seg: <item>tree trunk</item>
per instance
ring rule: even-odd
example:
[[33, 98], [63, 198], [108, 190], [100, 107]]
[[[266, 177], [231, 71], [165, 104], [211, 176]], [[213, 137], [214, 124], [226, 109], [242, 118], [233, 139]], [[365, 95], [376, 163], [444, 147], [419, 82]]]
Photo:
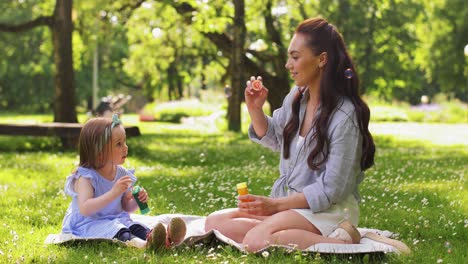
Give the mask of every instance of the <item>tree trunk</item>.
[[178, 92], [179, 97], [178, 98], [179, 100], [183, 98], [184, 96], [183, 92], [184, 88], [183, 85], [183, 81], [180, 75], [177, 75], [176, 77]]
[[264, 81], [265, 85], [269, 90], [269, 94], [267, 99], [272, 111], [282, 106], [283, 100], [288, 93], [290, 89], [289, 73], [285, 67], [287, 60], [287, 47], [283, 43], [281, 36], [281, 28], [272, 16], [273, 0], [268, 0], [265, 5], [265, 9], [263, 13], [264, 17], [265, 25], [268, 35], [271, 40], [271, 42], [275, 44], [278, 50], [277, 54], [272, 59], [275, 76], [267, 76], [266, 81]]
[[[54, 122], [77, 123], [76, 103], [75, 94], [74, 72], [73, 67], [72, 44], [72, 36], [73, 26], [71, 14], [72, 12], [72, 0], [57, 0], [54, 12], [54, 23], [52, 28], [54, 49], [55, 73], [55, 87], [54, 110]], [[61, 137], [62, 145], [66, 148], [71, 148], [77, 145], [76, 139]]]
[[52, 29], [53, 33], [54, 55], [55, 66], [56, 70], [55, 75], [55, 88], [54, 111], [54, 122], [64, 122], [77, 123], [75, 91], [72, 51], [72, 37], [73, 25], [71, 16], [72, 10], [72, 0], [57, 0], [54, 12], [54, 23]]
[[231, 63], [232, 67], [232, 78], [231, 80], [232, 94], [229, 99], [228, 112], [228, 129], [231, 131], [241, 131], [241, 89], [245, 86], [244, 81], [245, 81], [244, 72], [244, 46], [246, 34], [245, 19], [244, 21], [245, 11], [245, 5], [244, 0], [234, 0], [235, 15], [234, 18], [234, 24], [233, 47]]
[[167, 69], [168, 90], [168, 96], [170, 101], [174, 99], [177, 99], [176, 88], [176, 83], [175, 79], [176, 73], [174, 62], [172, 61]]
[[365, 54], [363, 64], [364, 68], [364, 72], [362, 80], [360, 87], [360, 94], [365, 94], [367, 87], [371, 87], [373, 81], [372, 75], [373, 77], [372, 70], [374, 65], [372, 59], [374, 51], [374, 37], [373, 35], [375, 30], [376, 8], [374, 4], [371, 9], [372, 14], [370, 20], [367, 39], [365, 49]]

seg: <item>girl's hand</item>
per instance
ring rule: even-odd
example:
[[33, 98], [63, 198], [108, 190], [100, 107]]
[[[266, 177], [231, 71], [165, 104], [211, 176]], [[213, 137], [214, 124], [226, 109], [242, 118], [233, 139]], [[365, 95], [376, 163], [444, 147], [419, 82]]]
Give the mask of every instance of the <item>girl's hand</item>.
[[[262, 77], [260, 76], [259, 75], [256, 79], [255, 76], [251, 76], [249, 81], [247, 81], [247, 86], [245, 89], [245, 96], [246, 106], [250, 109], [255, 109], [262, 110], [262, 108], [267, 98], [268, 94], [268, 89], [264, 87], [262, 81]], [[258, 81], [260, 81], [261, 87], [259, 89], [257, 85], [259, 85]], [[256, 82], [255, 84], [253, 83]]]
[[241, 212], [243, 212], [255, 215], [265, 216], [269, 216], [279, 212], [277, 204], [274, 198], [267, 197], [248, 194], [246, 195], [242, 195], [238, 197], [238, 200], [244, 200], [248, 202], [239, 202], [238, 207]]
[[122, 203], [125, 204], [129, 203], [133, 198], [134, 200], [132, 193], [129, 191], [125, 193], [124, 194], [122, 198]]
[[144, 188], [140, 188], [140, 192], [138, 194], [138, 198], [141, 202], [146, 203], [148, 199], [148, 194]]
[[125, 192], [130, 187], [132, 183], [132, 179], [127, 175], [128, 176], [124, 176], [117, 180], [115, 184], [113, 186], [111, 190], [119, 195]]

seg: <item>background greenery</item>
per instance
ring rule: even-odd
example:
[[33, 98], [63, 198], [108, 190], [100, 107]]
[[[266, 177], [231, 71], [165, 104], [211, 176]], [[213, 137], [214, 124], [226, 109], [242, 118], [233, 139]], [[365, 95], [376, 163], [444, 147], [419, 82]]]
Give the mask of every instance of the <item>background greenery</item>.
[[203, 103], [199, 100], [195, 99], [191, 99], [187, 100], [183, 100], [167, 102], [159, 103], [152, 103], [146, 104], [142, 111], [142, 115], [147, 115], [153, 117], [155, 121], [169, 122], [173, 122], [177, 123], [181, 122], [182, 118], [193, 117], [208, 116], [218, 111], [222, 110], [219, 106]]
[[[466, 263], [468, 257], [465, 249], [467, 238], [468, 216], [466, 178], [468, 152], [466, 138], [466, 125], [446, 125], [403, 123], [374, 123], [370, 125], [377, 144], [376, 165], [368, 171], [361, 187], [363, 199], [360, 226], [388, 230], [398, 233], [401, 240], [411, 247], [413, 254], [407, 257], [389, 254], [377, 259], [380, 263]], [[12, 136], [0, 136], [0, 238], [0, 263], [187, 263], [311, 263], [359, 263], [359, 256], [331, 256], [316, 254], [287, 253], [281, 250], [271, 250], [268, 257], [253, 255], [244, 255], [230, 247], [213, 244], [158, 253], [153, 253], [108, 243], [86, 243], [67, 246], [43, 245], [44, 240], [48, 234], [60, 232], [62, 218], [71, 199], [62, 192], [65, 179], [78, 163], [77, 152], [61, 150], [59, 139]], [[128, 125], [138, 125], [143, 133], [141, 137], [128, 139], [129, 148], [129, 158], [125, 166], [136, 169], [141, 183], [150, 193], [150, 203], [153, 214], [176, 213], [204, 215], [218, 209], [235, 206], [236, 196], [235, 184], [247, 180], [252, 193], [267, 195], [278, 172], [278, 154], [249, 141], [245, 133], [232, 133], [219, 130], [216, 122], [188, 122], [179, 124], [156, 122], [138, 122], [138, 115], [124, 113], [123, 122]], [[24, 115], [2, 114], [0, 122], [46, 122], [52, 120], [52, 115]], [[428, 133], [427, 140], [407, 140], [411, 134], [421, 137], [422, 132]], [[366, 255], [364, 263], [375, 261]], [[80, 121], [84, 121], [87, 117], [81, 114]]]
[[[468, 7], [463, 0], [351, 0], [345, 1], [245, 0], [247, 34], [245, 48], [247, 57], [271, 76], [281, 76], [286, 70], [273, 64], [285, 54], [282, 44], [286, 46], [296, 25], [307, 17], [322, 16], [337, 26], [343, 35], [360, 74], [363, 88], [372, 111], [371, 132], [375, 135], [377, 147], [376, 165], [369, 171], [361, 187], [363, 197], [361, 226], [390, 230], [399, 233], [401, 239], [413, 249], [411, 257], [385, 255], [382, 263], [467, 263], [466, 249], [468, 218], [466, 182], [467, 141], [468, 59], [462, 52], [468, 41]], [[247, 180], [253, 193], [267, 195], [277, 174], [278, 155], [248, 141], [245, 133], [249, 119], [242, 107], [242, 133], [226, 132], [226, 100], [220, 93], [231, 78], [230, 56], [213, 37], [233, 37], [233, 1], [80, 0], [73, 2], [73, 57], [80, 124], [85, 121], [91, 94], [93, 56], [97, 51], [99, 62], [99, 96], [122, 93], [132, 95], [123, 117], [125, 124], [139, 126], [144, 136], [129, 139], [130, 155], [126, 166], [135, 168], [142, 183], [150, 192], [153, 212], [205, 215], [215, 210], [235, 205], [235, 183]], [[203, 263], [207, 262], [258, 263], [272, 262], [325, 263], [361, 262], [358, 256], [306, 255], [273, 250], [268, 257], [246, 255], [223, 245], [207, 245], [155, 254], [107, 243], [73, 245], [68, 247], [43, 245], [46, 234], [59, 232], [63, 215], [70, 200], [63, 192], [64, 179], [78, 163], [77, 152], [64, 150], [58, 138], [0, 136], [0, 263], [145, 263]], [[47, 27], [38, 27], [29, 31], [16, 34], [0, 32], [0, 123], [41, 123], [53, 121], [52, 111], [54, 84], [53, 36]], [[17, 1], [0, 1], [0, 24], [20, 24], [52, 13], [56, 0], [21, 0]], [[158, 120], [181, 123], [141, 122], [135, 112], [149, 102], [143, 110]], [[422, 95], [429, 95], [429, 105], [418, 105]], [[275, 41], [272, 32], [278, 32], [280, 37]], [[368, 255], [362, 262], [372, 262]], [[178, 103], [165, 103], [178, 98]]]
[[[362, 87], [368, 94], [390, 102], [394, 100], [417, 104], [423, 94], [432, 97], [439, 93], [445, 93], [450, 99], [457, 98], [466, 102], [468, 80], [467, 57], [462, 53], [468, 41], [468, 25], [464, 20], [468, 15], [468, 7], [463, 0], [351, 0], [345, 1], [245, 0], [247, 36], [245, 45], [247, 56], [266, 70], [279, 76], [267, 58], [285, 56], [273, 40], [264, 21], [264, 13], [271, 13], [275, 28], [280, 34], [281, 41], [286, 46], [296, 25], [306, 17], [323, 16], [336, 25], [343, 34], [362, 77]], [[74, 23], [73, 44], [73, 55], [78, 101], [84, 112], [91, 94], [93, 55], [98, 50], [99, 68], [99, 96], [121, 92], [131, 94], [145, 101], [173, 99], [192, 96], [202, 89], [221, 90], [230, 78], [229, 69], [229, 55], [223, 52], [209, 39], [209, 33], [224, 33], [232, 37], [233, 2], [229, 1], [197, 1], [193, 0], [177, 1], [82, 0], [74, 1], [73, 12]], [[51, 112], [54, 71], [51, 32], [45, 27], [38, 27], [31, 31], [18, 34], [0, 33], [0, 109], [20, 110], [26, 112]], [[26, 1], [0, 1], [0, 23], [18, 24], [52, 12], [56, 0], [30, 0]], [[188, 15], [184, 9], [195, 9]]]

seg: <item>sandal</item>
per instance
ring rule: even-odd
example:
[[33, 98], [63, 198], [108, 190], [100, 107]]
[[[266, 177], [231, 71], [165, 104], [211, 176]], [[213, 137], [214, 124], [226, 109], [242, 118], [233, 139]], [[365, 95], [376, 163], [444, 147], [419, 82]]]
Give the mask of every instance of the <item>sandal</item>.
[[361, 239], [361, 236], [359, 232], [355, 226], [351, 223], [349, 221], [345, 220], [345, 221], [341, 222], [338, 226], [328, 237], [340, 240], [354, 244], [359, 244]]
[[408, 256], [411, 252], [410, 248], [404, 243], [398, 240], [379, 235], [371, 232], [367, 232], [363, 237], [363, 238], [367, 238], [372, 240], [378, 242], [390, 245], [397, 249], [400, 252]]

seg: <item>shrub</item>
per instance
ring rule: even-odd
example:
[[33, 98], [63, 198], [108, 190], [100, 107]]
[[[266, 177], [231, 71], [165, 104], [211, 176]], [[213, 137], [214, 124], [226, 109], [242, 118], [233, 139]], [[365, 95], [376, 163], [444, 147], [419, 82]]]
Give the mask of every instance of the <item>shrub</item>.
[[159, 103], [155, 102], [150, 104], [147, 104], [142, 111], [141, 115], [146, 116], [144, 117], [150, 116], [154, 118], [154, 121], [170, 122], [179, 123], [183, 117], [188, 117], [207, 116], [215, 112], [219, 108], [215, 106], [203, 103], [195, 99], [190, 100], [186, 100], [174, 101]]
[[368, 98], [369, 106], [371, 110], [371, 121], [382, 122], [425, 122], [448, 123], [464, 123], [468, 122], [467, 118], [468, 116], [468, 109], [466, 104], [458, 100], [448, 100], [447, 97], [441, 96], [436, 96], [431, 104], [422, 104], [414, 106], [411, 106], [405, 103], [397, 102], [389, 103], [373, 98]]
[[414, 122], [424, 122], [424, 121], [426, 118], [426, 113], [425, 113], [421, 111], [407, 111], [408, 119]]
[[377, 106], [371, 107], [371, 121], [383, 122], [387, 121], [391, 122], [408, 121], [409, 119], [407, 113], [402, 109], [398, 107], [388, 106], [384, 106], [381, 105]]

